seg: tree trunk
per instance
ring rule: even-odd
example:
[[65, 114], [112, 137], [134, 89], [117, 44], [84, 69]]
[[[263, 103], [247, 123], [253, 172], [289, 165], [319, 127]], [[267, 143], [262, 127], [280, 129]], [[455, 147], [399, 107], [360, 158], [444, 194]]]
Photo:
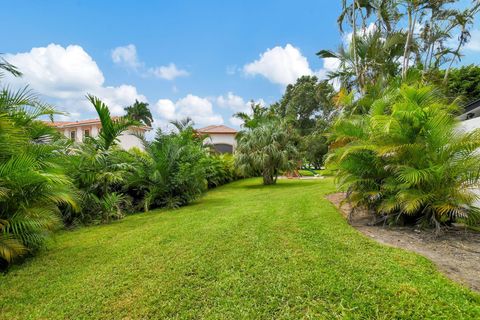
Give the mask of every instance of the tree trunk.
[[275, 184], [275, 181], [272, 175], [270, 174], [264, 174], [263, 177], [263, 184], [266, 185], [270, 185]]
[[413, 32], [414, 24], [412, 20], [412, 8], [407, 8], [408, 14], [408, 25], [407, 38], [405, 44], [403, 57], [402, 68], [402, 78], [405, 79], [407, 71], [408, 66], [409, 54], [409, 50], [411, 39], [413, 36]]
[[362, 77], [359, 71], [358, 64], [358, 58], [356, 44], [356, 36], [357, 32], [356, 19], [356, 11], [357, 1], [355, 0], [353, 1], [352, 12], [352, 28], [353, 32], [352, 37], [352, 47], [354, 58], [354, 67], [355, 71], [359, 84], [360, 89], [363, 93], [364, 86], [363, 88], [363, 82]]

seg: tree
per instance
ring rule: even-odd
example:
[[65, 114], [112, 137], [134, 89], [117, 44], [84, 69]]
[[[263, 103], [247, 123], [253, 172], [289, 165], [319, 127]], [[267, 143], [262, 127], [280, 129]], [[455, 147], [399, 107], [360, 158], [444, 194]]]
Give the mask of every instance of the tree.
[[237, 148], [235, 154], [235, 164], [242, 174], [248, 175], [260, 173], [263, 179], [263, 185], [275, 184], [280, 173], [284, 170], [289, 170], [296, 168], [299, 159], [297, 149], [292, 141], [293, 132], [289, 129], [280, 123], [275, 121], [262, 124], [252, 129], [248, 129], [239, 136]]
[[299, 136], [300, 142], [297, 146], [298, 150], [303, 156], [306, 163], [319, 169], [323, 162], [323, 157], [327, 151], [327, 142], [323, 135], [337, 113], [338, 109], [334, 105], [335, 90], [331, 84], [327, 81], [319, 81], [317, 77], [313, 76], [303, 76], [298, 78], [295, 84], [288, 85], [283, 96], [279, 102], [271, 106], [271, 108], [279, 119], [284, 119], [291, 128], [295, 129]]
[[87, 95], [87, 99], [89, 100], [96, 110], [101, 122], [102, 127], [100, 131], [98, 139], [95, 139], [98, 147], [107, 150], [118, 141], [118, 137], [131, 126], [138, 125], [139, 123], [138, 121], [131, 119], [127, 117], [122, 117], [112, 118], [109, 110], [108, 106], [103, 103], [100, 99], [96, 97], [91, 95]]
[[126, 112], [126, 117], [127, 117], [136, 121], [141, 122], [147, 126], [152, 127], [153, 117], [150, 110], [148, 109], [149, 104], [144, 102], [140, 102], [136, 99], [133, 105], [123, 108]]
[[[360, 94], [366, 93], [369, 86], [378, 81], [390, 80], [391, 76], [396, 77], [399, 69], [401, 77], [405, 82], [409, 76], [409, 71], [412, 67], [421, 69], [424, 80], [432, 70], [436, 70], [448, 63], [447, 70], [451, 68], [454, 62], [460, 60], [461, 50], [467, 42], [470, 35], [469, 30], [473, 25], [474, 16], [480, 10], [480, 3], [477, 1], [462, 11], [458, 0], [379, 0], [373, 1], [343, 0], [343, 10], [338, 19], [341, 33], [345, 32], [344, 26], [349, 26], [351, 33], [346, 35], [350, 40], [346, 47], [342, 47], [336, 52], [322, 49], [317, 55], [323, 58], [335, 58], [340, 61], [340, 69], [331, 73], [330, 78], [339, 79], [344, 87], [350, 90], [356, 88]], [[453, 35], [459, 34], [457, 41], [453, 41]], [[448, 70], [445, 75], [445, 83], [448, 76]]]
[[259, 103], [256, 103], [252, 100], [250, 104], [251, 111], [250, 113], [242, 112], [235, 113], [233, 116], [243, 121], [242, 127], [252, 129], [259, 126], [264, 123], [269, 121], [275, 118], [272, 108], [268, 108]]
[[[440, 87], [443, 87], [447, 96], [452, 99], [460, 98], [464, 102], [469, 102], [474, 101], [480, 99], [480, 66], [472, 65], [467, 66], [463, 66], [459, 68], [451, 69], [449, 73], [448, 80], [446, 83], [441, 83], [438, 80], [437, 83]], [[445, 71], [446, 76], [447, 71]]]

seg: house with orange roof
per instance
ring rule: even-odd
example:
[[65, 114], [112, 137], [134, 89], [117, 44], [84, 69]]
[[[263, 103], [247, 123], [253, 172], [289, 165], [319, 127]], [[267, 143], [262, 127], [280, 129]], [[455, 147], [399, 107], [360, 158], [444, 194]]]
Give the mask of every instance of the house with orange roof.
[[235, 150], [237, 145], [236, 140], [237, 131], [235, 129], [228, 127], [224, 125], [211, 125], [206, 127], [202, 128], [196, 130], [199, 134], [207, 136], [205, 143], [212, 146], [216, 152], [221, 153], [233, 153]]
[[[85, 138], [90, 137], [94, 138], [98, 136], [102, 126], [100, 120], [101, 119], [88, 119], [90, 120], [66, 121], [47, 122], [49, 125], [54, 127], [66, 137], [78, 143], [83, 142]], [[144, 134], [152, 128], [144, 126], [132, 126], [119, 137], [119, 146], [124, 149], [128, 150], [134, 147], [144, 150], [143, 142], [136, 136], [139, 134]]]

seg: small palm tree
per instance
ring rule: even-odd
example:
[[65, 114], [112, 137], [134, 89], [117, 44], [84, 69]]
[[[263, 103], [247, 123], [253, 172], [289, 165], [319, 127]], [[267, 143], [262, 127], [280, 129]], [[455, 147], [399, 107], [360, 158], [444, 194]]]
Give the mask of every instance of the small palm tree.
[[130, 106], [123, 108], [126, 112], [126, 117], [141, 122], [146, 125], [150, 127], [152, 126], [153, 118], [151, 112], [148, 108], [149, 104], [145, 102], [140, 102], [136, 99], [135, 103]]
[[[56, 111], [49, 106], [43, 104], [27, 89], [13, 91], [5, 87], [0, 93], [0, 265], [8, 264], [17, 257], [33, 252], [42, 246], [53, 230], [60, 226], [60, 206], [68, 206], [77, 210], [76, 193], [71, 180], [66, 176], [59, 156], [61, 152], [55, 144], [35, 144], [35, 138], [40, 131], [48, 132], [47, 126], [38, 120], [38, 116], [51, 115]], [[0, 63], [0, 69], [17, 76], [21, 74], [12, 66], [3, 60]]]
[[109, 110], [108, 106], [103, 103], [100, 99], [96, 97], [91, 95], [87, 95], [88, 100], [90, 101], [96, 110], [101, 122], [102, 126], [99, 134], [99, 138], [96, 140], [99, 147], [105, 150], [107, 150], [118, 141], [118, 137], [130, 127], [139, 124], [139, 122], [135, 120], [126, 117], [122, 117], [112, 118]]
[[259, 173], [263, 178], [263, 183], [266, 185], [275, 184], [280, 173], [284, 170], [288, 170], [292, 169], [297, 165], [299, 156], [297, 149], [292, 140], [292, 133], [282, 125], [276, 121], [272, 121], [243, 132], [238, 139], [238, 145], [235, 154], [235, 164], [243, 175], [251, 175]]

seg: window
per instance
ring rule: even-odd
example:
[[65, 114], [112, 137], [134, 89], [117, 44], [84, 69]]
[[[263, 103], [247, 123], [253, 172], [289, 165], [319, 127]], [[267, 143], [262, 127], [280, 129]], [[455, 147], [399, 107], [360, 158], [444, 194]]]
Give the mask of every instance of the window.
[[85, 130], [84, 131], [84, 138], [89, 137], [90, 137], [90, 131], [91, 130], [87, 129]]
[[71, 140], [75, 140], [76, 138], [76, 131], [70, 131], [70, 138]]
[[219, 143], [213, 145], [216, 152], [221, 154], [226, 153], [233, 153], [233, 146], [229, 144], [225, 144]]

